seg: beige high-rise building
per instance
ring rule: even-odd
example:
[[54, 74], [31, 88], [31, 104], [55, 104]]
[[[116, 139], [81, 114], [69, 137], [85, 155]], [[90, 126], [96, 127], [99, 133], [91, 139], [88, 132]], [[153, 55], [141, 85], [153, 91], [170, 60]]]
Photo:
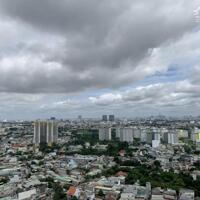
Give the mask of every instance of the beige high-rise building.
[[34, 134], [33, 143], [37, 145], [41, 143], [46, 143], [50, 145], [51, 144], [57, 142], [58, 134], [58, 126], [56, 121], [55, 120], [51, 120], [43, 121], [38, 120], [34, 122]]

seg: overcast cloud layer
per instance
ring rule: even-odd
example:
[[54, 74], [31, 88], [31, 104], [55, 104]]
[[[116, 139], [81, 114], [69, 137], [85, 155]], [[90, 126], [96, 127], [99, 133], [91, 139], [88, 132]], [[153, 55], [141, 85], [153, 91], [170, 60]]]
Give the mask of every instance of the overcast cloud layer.
[[114, 113], [120, 116], [127, 116], [148, 115], [161, 113], [171, 115], [200, 114], [196, 112], [199, 108], [200, 70], [200, 33], [199, 29], [200, 9], [200, 0], [162, 0], [154, 0], [150, 1], [142, 0], [56, 0], [0, 0], [0, 106], [1, 118], [27, 118], [48, 117], [52, 115], [65, 118], [81, 114], [87, 116], [99, 116], [104, 113]]

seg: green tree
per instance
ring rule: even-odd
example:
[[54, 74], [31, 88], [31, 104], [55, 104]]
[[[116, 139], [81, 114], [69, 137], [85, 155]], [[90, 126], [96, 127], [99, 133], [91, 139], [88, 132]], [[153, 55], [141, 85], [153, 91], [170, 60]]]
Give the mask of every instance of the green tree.
[[161, 167], [160, 161], [156, 160], [154, 161], [154, 165], [157, 169]]
[[98, 193], [98, 196], [103, 197], [104, 195], [103, 191], [100, 189]]
[[79, 199], [75, 196], [74, 196], [70, 199], [73, 200], [77, 200]]
[[184, 149], [186, 153], [190, 154], [192, 150], [190, 146], [188, 145], [184, 145]]
[[67, 197], [65, 193], [64, 193], [62, 188], [59, 183], [54, 183], [53, 188], [55, 193], [54, 194], [53, 200], [67, 200]]

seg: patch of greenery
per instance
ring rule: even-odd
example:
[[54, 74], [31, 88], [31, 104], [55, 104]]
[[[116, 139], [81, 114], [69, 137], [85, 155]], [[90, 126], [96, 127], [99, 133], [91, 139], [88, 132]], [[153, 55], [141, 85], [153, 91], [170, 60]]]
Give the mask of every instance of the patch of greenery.
[[163, 172], [159, 167], [158, 164], [156, 167], [155, 162], [153, 166], [140, 165], [142, 166], [136, 166], [135, 168], [131, 169], [128, 170], [128, 175], [126, 178], [126, 183], [129, 184], [134, 184], [138, 179], [141, 185], [145, 185], [147, 181], [148, 182], [151, 182], [152, 187], [172, 188], [173, 189], [177, 191], [184, 187], [187, 188], [192, 189], [194, 190], [196, 195], [199, 196], [200, 194], [199, 187], [200, 189], [200, 178], [195, 181], [193, 181], [192, 177], [188, 174], [182, 174], [184, 173], [177, 174], [172, 171], [167, 172]]

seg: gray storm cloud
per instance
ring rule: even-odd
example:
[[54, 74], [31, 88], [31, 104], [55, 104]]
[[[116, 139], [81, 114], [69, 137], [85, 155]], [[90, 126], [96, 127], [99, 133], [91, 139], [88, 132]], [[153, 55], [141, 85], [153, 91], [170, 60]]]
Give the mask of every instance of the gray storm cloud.
[[[104, 1], [90, 0], [77, 1], [71, 0], [62, 0], [58, 1], [50, 0], [45, 0], [41, 1], [37, 0], [0, 0], [1, 17], [5, 20], [0, 22], [5, 26], [1, 26], [1, 35], [9, 41], [9, 43], [2, 43], [0, 54], [0, 68], [1, 72], [0, 87], [0, 91], [7, 92], [42, 93], [56, 93], [81, 91], [92, 88], [117, 88], [132, 83], [156, 72], [165, 70], [169, 66], [161, 67], [148, 66], [144, 61], [149, 59], [152, 55], [152, 50], [158, 48], [164, 44], [172, 43], [188, 32], [192, 31], [195, 26], [195, 21], [193, 18], [193, 11], [197, 6], [197, 1], [178, 0], [176, 4], [171, 0], [158, 1], [158, 0], [149, 1], [129, 0], [121, 1], [117, 0], [102, 0]], [[7, 27], [4, 23], [11, 24]]]
[[172, 115], [193, 113], [198, 114], [200, 97], [199, 93], [200, 87], [200, 32], [198, 20], [199, 0], [161, 0], [58, 0], [0, 0], [0, 118], [24, 118], [58, 116], [63, 117], [81, 114], [95, 117], [105, 113], [114, 113], [121, 116], [135, 116], [139, 115], [165, 113]]

